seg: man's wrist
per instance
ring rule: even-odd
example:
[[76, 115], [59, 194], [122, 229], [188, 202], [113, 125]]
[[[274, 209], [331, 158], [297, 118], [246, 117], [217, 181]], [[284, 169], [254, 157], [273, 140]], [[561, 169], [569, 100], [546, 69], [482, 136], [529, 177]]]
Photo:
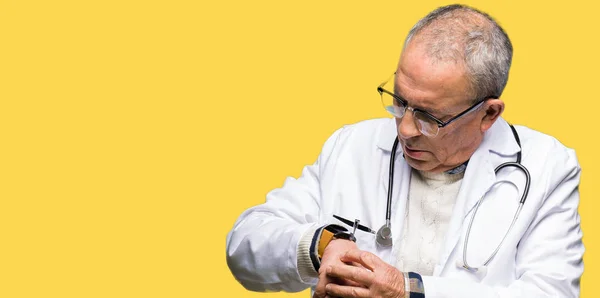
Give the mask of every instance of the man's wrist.
[[323, 227], [323, 229], [319, 238], [317, 254], [319, 261], [323, 256], [324, 252], [326, 248], [330, 242], [336, 239], [343, 239], [352, 241], [356, 243], [356, 238], [350, 233], [349, 233], [347, 229], [343, 227], [338, 225], [333, 224], [329, 225]]
[[347, 229], [339, 225], [331, 224], [322, 227], [316, 230], [313, 237], [310, 248], [310, 258], [313, 265], [314, 269], [318, 272], [320, 268], [321, 259], [323, 255], [324, 251], [327, 246], [332, 240], [336, 239], [335, 234], [342, 232], [347, 232]]

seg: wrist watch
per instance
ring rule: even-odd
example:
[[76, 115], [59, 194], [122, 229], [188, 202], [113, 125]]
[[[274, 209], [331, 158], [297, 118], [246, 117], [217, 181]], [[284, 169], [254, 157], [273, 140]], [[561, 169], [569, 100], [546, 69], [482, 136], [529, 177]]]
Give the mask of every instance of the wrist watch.
[[356, 231], [356, 226], [359, 224], [357, 219], [355, 222], [354, 228], [352, 232], [348, 232], [346, 228], [335, 224], [329, 225], [323, 228], [319, 241], [318, 248], [318, 258], [321, 259], [323, 255], [324, 251], [327, 246], [332, 240], [339, 239], [350, 240], [348, 241], [356, 242], [356, 238], [353, 233]]

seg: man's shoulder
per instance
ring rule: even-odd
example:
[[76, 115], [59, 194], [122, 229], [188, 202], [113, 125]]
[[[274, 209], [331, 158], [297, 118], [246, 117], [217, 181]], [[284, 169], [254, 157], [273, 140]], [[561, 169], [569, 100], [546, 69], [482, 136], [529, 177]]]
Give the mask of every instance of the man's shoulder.
[[531, 128], [523, 125], [514, 125], [518, 132], [520, 138], [523, 145], [534, 146], [539, 148], [543, 147], [549, 150], [573, 150], [564, 144], [560, 142], [557, 138], [551, 135]]
[[521, 140], [523, 159], [531, 158], [539, 162], [549, 163], [553, 163], [557, 165], [565, 166], [569, 165], [578, 166], [576, 154], [574, 149], [567, 146], [561, 142], [555, 137], [549, 134], [521, 125], [515, 125]]
[[379, 147], [381, 147], [385, 140], [393, 142], [392, 137], [396, 135], [395, 128], [395, 124], [394, 119], [388, 118], [378, 118], [374, 119], [363, 120], [355, 123], [345, 125], [336, 130], [329, 138], [325, 146], [328, 151], [343, 152], [341, 151], [361, 152], [365, 153]]
[[362, 120], [358, 122], [344, 125], [341, 129], [342, 133], [346, 135], [353, 135], [358, 134], [360, 135], [364, 134], [369, 135], [375, 135], [387, 126], [389, 126], [394, 120], [390, 118], [376, 118], [372, 119]]
[[390, 135], [395, 134], [395, 125], [394, 119], [388, 118], [377, 118], [373, 119], [364, 120], [354, 123], [345, 125], [336, 132], [340, 141], [347, 145], [355, 146], [356, 145], [375, 146], [379, 144], [382, 139], [391, 139]]

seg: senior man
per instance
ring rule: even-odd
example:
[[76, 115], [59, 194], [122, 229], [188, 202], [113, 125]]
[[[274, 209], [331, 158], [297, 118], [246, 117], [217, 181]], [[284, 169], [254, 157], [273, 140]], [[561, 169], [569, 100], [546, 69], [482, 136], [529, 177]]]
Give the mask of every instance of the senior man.
[[395, 75], [378, 87], [384, 106], [395, 118], [369, 120], [340, 128], [327, 140], [317, 161], [303, 170], [301, 177], [287, 180], [283, 186], [270, 192], [265, 203], [249, 209], [242, 214], [227, 237], [227, 260], [231, 271], [243, 286], [252, 291], [301, 291], [311, 286], [316, 297], [578, 297], [584, 250], [578, 212], [580, 168], [575, 153], [552, 137], [521, 126], [512, 126], [500, 117], [505, 107], [500, 97], [507, 82], [512, 56], [512, 45], [504, 30], [487, 14], [463, 5], [452, 5], [437, 9], [418, 22], [408, 34]]

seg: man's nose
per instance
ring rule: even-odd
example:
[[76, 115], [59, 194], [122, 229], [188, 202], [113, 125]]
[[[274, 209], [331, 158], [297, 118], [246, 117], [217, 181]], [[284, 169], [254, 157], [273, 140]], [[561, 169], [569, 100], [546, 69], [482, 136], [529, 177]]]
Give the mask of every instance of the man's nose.
[[421, 135], [421, 133], [416, 125], [414, 115], [412, 111], [407, 109], [404, 115], [400, 120], [398, 128], [398, 132], [401, 138], [403, 139], [407, 139]]

